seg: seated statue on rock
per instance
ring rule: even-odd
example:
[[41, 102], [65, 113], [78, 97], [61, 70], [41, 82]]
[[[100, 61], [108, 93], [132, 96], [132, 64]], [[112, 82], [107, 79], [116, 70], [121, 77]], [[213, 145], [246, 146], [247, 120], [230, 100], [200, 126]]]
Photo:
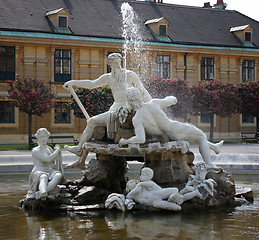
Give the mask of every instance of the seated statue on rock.
[[[43, 200], [47, 200], [46, 199], [51, 191], [55, 189], [58, 184], [62, 182], [63, 177], [62, 158], [61, 153], [61, 149], [59, 145], [55, 146], [54, 150], [50, 147], [47, 144], [50, 135], [49, 131], [45, 128], [39, 128], [36, 133], [35, 136], [37, 139], [38, 146], [33, 148], [32, 153], [33, 162], [34, 166], [30, 174], [29, 179], [29, 187], [27, 195], [27, 198], [34, 198]], [[56, 163], [58, 170], [53, 168], [53, 163]]]
[[[89, 141], [93, 138], [94, 130], [97, 126], [107, 127], [107, 134], [108, 138], [114, 138], [114, 134], [116, 131], [116, 126], [114, 126], [116, 117], [116, 112], [122, 107], [126, 107], [126, 98], [125, 93], [127, 89], [134, 86], [134, 87], [138, 88], [142, 98], [145, 103], [151, 100], [151, 97], [141, 82], [138, 76], [135, 72], [124, 69], [121, 66], [122, 56], [118, 53], [113, 53], [108, 56], [107, 62], [111, 68], [111, 73], [104, 74], [95, 80], [71, 80], [65, 83], [64, 86], [68, 91], [72, 86], [80, 87], [90, 89], [106, 86], [110, 87], [113, 95], [114, 100], [113, 104], [107, 112], [100, 114], [90, 118], [87, 122], [87, 126], [84, 131], [80, 140], [78, 146], [66, 146], [67, 150], [74, 153], [79, 156], [83, 155], [82, 154], [82, 147], [84, 143]], [[75, 167], [84, 168], [84, 161], [83, 163], [79, 161], [72, 164], [70, 167]]]
[[164, 141], [185, 140], [191, 140], [199, 145], [199, 150], [202, 156], [207, 168], [220, 169], [211, 161], [210, 150], [211, 148], [217, 155], [220, 151], [220, 148], [224, 142], [222, 141], [216, 144], [214, 144], [208, 141], [205, 133], [193, 125], [176, 121], [169, 119], [165, 113], [162, 109], [169, 106], [177, 104], [177, 100], [174, 96], [169, 96], [163, 99], [153, 99], [148, 102], [143, 102], [141, 94], [137, 88], [132, 87], [126, 90], [126, 98], [129, 105], [131, 109], [136, 111], [135, 115], [132, 119], [132, 123], [134, 127], [135, 134], [136, 135], [128, 139], [121, 138], [119, 142], [120, 145], [125, 145], [137, 143], [138, 144], [142, 144], [146, 142], [146, 134], [153, 136], [162, 137]]

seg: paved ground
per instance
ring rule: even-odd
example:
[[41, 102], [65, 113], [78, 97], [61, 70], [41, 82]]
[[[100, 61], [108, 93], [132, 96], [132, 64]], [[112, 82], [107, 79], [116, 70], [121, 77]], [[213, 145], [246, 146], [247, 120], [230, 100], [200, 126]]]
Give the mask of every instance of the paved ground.
[[[259, 154], [259, 144], [257, 143], [253, 143], [255, 144], [224, 144], [221, 148], [221, 154]], [[198, 146], [190, 146], [190, 150], [194, 152], [195, 154], [198, 153], [199, 153]]]
[[[234, 172], [239, 173], [259, 174], [259, 144], [226, 144], [221, 147], [221, 152], [218, 156], [212, 153], [212, 159], [216, 164], [224, 167], [224, 169]], [[32, 168], [32, 162], [31, 151], [0, 151], [0, 174], [7, 173], [13, 173], [30, 172]], [[65, 150], [62, 150], [63, 161], [65, 165], [66, 164], [76, 161], [79, 158]], [[190, 151], [194, 152], [196, 162], [202, 161], [199, 151], [198, 146], [190, 146]], [[136, 170], [142, 165], [137, 162], [130, 162], [131, 169]], [[90, 155], [87, 160], [94, 156]], [[78, 172], [82, 170], [71, 170]], [[70, 169], [65, 171], [71, 171]]]

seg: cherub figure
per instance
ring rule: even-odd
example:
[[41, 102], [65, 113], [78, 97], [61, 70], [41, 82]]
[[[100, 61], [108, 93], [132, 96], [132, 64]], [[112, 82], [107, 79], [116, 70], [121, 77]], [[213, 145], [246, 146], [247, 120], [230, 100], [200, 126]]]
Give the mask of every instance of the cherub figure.
[[[29, 187], [27, 195], [27, 198], [34, 198], [44, 200], [47, 198], [49, 193], [61, 182], [63, 178], [63, 174], [61, 154], [61, 149], [59, 145], [55, 146], [54, 150], [47, 145], [48, 139], [50, 135], [49, 131], [45, 128], [41, 128], [37, 130], [35, 136], [38, 141], [38, 146], [32, 149], [32, 155], [34, 167], [31, 172], [29, 178]], [[53, 164], [56, 162], [58, 166], [59, 164], [60, 170], [53, 169]]]

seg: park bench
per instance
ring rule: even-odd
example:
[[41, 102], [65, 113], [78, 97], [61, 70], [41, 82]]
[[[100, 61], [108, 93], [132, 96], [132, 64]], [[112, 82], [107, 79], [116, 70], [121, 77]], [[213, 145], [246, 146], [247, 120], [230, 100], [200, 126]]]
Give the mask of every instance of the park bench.
[[257, 140], [258, 144], [259, 142], [259, 133], [257, 132], [258, 133], [254, 132], [241, 132], [242, 143], [243, 142], [249, 143], [247, 142]]
[[[78, 143], [78, 142], [74, 137], [73, 135], [69, 135], [59, 136], [52, 135], [49, 138], [49, 142], [47, 143], [51, 145], [60, 144], [72, 144], [77, 145]], [[32, 140], [36, 140], [36, 137], [32, 137]]]

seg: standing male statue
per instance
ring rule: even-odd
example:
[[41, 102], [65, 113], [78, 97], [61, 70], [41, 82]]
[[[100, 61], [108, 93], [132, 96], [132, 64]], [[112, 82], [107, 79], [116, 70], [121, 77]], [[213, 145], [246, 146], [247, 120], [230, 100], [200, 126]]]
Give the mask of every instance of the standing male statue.
[[90, 118], [87, 122], [87, 126], [83, 133], [78, 146], [68, 146], [67, 150], [81, 156], [82, 152], [82, 147], [85, 142], [90, 141], [92, 137], [94, 132], [94, 128], [98, 126], [107, 126], [107, 123], [109, 123], [110, 119], [115, 119], [114, 115], [115, 115], [117, 110], [126, 105], [126, 100], [125, 93], [128, 88], [133, 87], [138, 88], [142, 96], [143, 101], [147, 102], [151, 100], [151, 96], [144, 87], [136, 73], [132, 71], [121, 68], [122, 55], [118, 53], [113, 53], [108, 56], [107, 62], [111, 69], [111, 73], [104, 74], [95, 80], [71, 80], [65, 83], [64, 86], [68, 91], [72, 86], [80, 87], [90, 89], [107, 86], [111, 88], [114, 100], [113, 104], [107, 112], [100, 114]]

